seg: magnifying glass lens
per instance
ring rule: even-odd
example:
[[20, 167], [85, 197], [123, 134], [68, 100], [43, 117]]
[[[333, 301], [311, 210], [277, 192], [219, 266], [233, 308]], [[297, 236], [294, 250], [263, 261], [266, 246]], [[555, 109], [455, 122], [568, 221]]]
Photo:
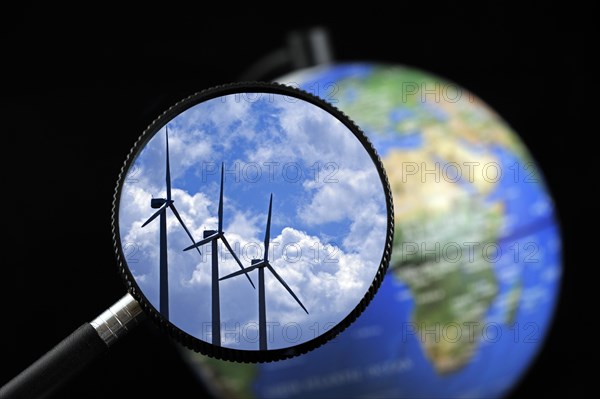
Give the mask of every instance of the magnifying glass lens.
[[378, 284], [380, 272], [387, 266], [391, 236], [391, 200], [381, 162], [365, 136], [347, 117], [326, 103], [300, 91], [266, 83], [217, 89], [189, 98], [159, 118], [141, 137], [127, 162], [118, 187], [115, 233], [124, 276], [132, 287], [132, 294], [169, 333], [194, 349], [225, 358], [260, 361], [287, 357], [304, 352], [331, 338], [358, 314]]

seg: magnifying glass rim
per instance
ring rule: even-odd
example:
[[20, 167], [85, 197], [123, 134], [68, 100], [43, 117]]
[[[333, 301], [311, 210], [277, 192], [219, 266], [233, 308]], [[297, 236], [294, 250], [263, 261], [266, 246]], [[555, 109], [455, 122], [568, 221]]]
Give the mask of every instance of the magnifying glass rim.
[[[354, 322], [370, 302], [379, 288], [390, 262], [394, 230], [394, 221], [392, 195], [388, 180], [381, 161], [374, 147], [367, 137], [351, 119], [331, 104], [309, 93], [296, 88], [276, 83], [256, 82], [242, 82], [213, 87], [193, 94], [176, 103], [154, 120], [137, 139], [128, 154], [119, 174], [113, 198], [111, 223], [114, 247], [119, 272], [129, 292], [140, 304], [150, 319], [170, 336], [188, 348], [214, 358], [240, 362], [266, 362], [290, 358], [310, 351], [332, 339]], [[378, 172], [384, 191], [387, 214], [387, 225], [386, 238], [380, 264], [373, 281], [364, 296], [350, 313], [332, 328], [311, 340], [286, 348], [262, 350], [248, 350], [219, 347], [195, 337], [182, 330], [170, 321], [166, 320], [145, 296], [128, 267], [122, 248], [119, 226], [119, 207], [122, 191], [128, 171], [147, 142], [151, 139], [171, 120], [195, 105], [223, 96], [244, 93], [253, 93], [276, 94], [303, 100], [325, 110], [345, 125], [361, 143], [371, 158]]]

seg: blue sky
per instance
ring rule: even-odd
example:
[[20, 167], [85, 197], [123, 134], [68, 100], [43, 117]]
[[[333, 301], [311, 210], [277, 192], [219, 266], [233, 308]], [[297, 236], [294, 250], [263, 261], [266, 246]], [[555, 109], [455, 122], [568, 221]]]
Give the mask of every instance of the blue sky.
[[[269, 197], [273, 192], [273, 210], [271, 234], [271, 264], [290, 286], [310, 312], [306, 315], [284, 288], [266, 270], [267, 321], [273, 323], [268, 346], [273, 349], [302, 343], [314, 337], [316, 327], [321, 331], [342, 320], [361, 300], [377, 272], [385, 240], [386, 214], [384, 191], [372, 161], [356, 137], [340, 122], [322, 109], [303, 101], [272, 94], [257, 98], [253, 95], [229, 96], [208, 101], [192, 107], [168, 122], [172, 182], [175, 205], [196, 240], [200, 240], [204, 229], [216, 229], [220, 168], [221, 162], [225, 163], [224, 233], [246, 267], [252, 257], [261, 257]], [[128, 263], [138, 283], [150, 301], [158, 308], [158, 219], [143, 228], [142, 224], [152, 213], [150, 198], [165, 196], [165, 131], [163, 127], [150, 141], [134, 162], [135, 175], [125, 181], [120, 206], [120, 231], [122, 242], [129, 244]], [[203, 257], [194, 251], [182, 252], [191, 242], [170, 211], [168, 215], [169, 276], [171, 322], [200, 339], [210, 341], [207, 325], [210, 321], [210, 245], [202, 247]], [[244, 276], [221, 281], [221, 320], [231, 332], [222, 331], [224, 347], [257, 350], [256, 333], [258, 295]], [[220, 276], [240, 269], [220, 243]], [[256, 270], [250, 274], [256, 285], [258, 279]]]

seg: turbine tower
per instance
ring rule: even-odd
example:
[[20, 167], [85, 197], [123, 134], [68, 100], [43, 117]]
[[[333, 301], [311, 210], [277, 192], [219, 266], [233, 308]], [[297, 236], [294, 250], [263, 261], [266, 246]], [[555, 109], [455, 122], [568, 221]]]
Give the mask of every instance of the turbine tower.
[[307, 310], [288, 285], [269, 263], [268, 258], [272, 205], [273, 194], [271, 194], [270, 199], [267, 222], [264, 241], [264, 246], [265, 250], [263, 259], [253, 259], [250, 267], [243, 270], [232, 273], [218, 280], [223, 280], [243, 274], [246, 274], [254, 269], [258, 269], [259, 277], [258, 283], [259, 285], [259, 350], [267, 350], [267, 337], [266, 314], [266, 301], [265, 288], [264, 271], [266, 267], [277, 279], [308, 315]]
[[171, 197], [171, 183], [169, 154], [168, 131], [168, 127], [165, 125], [166, 137], [166, 198], [152, 198], [150, 206], [154, 209], [158, 209], [142, 226], [143, 228], [159, 216], [160, 229], [159, 238], [160, 244], [159, 289], [160, 293], [159, 298], [159, 312], [169, 321], [169, 304], [168, 281], [167, 237], [166, 210], [169, 207], [193, 243], [195, 243], [194, 239], [178, 212]]
[[[221, 346], [220, 322], [220, 301], [218, 263], [218, 257], [217, 240], [221, 240], [240, 267], [242, 272], [245, 270], [236, 254], [233, 250], [224, 234], [223, 227], [223, 196], [224, 174], [224, 165], [222, 162], [221, 171], [221, 179], [218, 212], [218, 230], [204, 230], [202, 240], [184, 249], [184, 252], [194, 248], [198, 249], [201, 246], [210, 242], [212, 245], [212, 281], [211, 285], [212, 305], [212, 343], [217, 346]], [[254, 289], [255, 287], [250, 277], [247, 274], [246, 276]]]

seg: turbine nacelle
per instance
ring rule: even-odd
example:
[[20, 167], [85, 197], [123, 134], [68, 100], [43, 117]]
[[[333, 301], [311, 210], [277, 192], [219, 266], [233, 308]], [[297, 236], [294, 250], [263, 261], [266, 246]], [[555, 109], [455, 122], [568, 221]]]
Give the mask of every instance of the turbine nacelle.
[[[151, 208], [156, 209], [158, 209], [162, 207], [167, 201], [167, 199], [163, 198], [152, 198], [151, 201]], [[173, 203], [172, 199], [169, 203]]]
[[203, 238], [206, 238], [217, 235], [218, 231], [214, 230], [204, 230], [203, 233]]

